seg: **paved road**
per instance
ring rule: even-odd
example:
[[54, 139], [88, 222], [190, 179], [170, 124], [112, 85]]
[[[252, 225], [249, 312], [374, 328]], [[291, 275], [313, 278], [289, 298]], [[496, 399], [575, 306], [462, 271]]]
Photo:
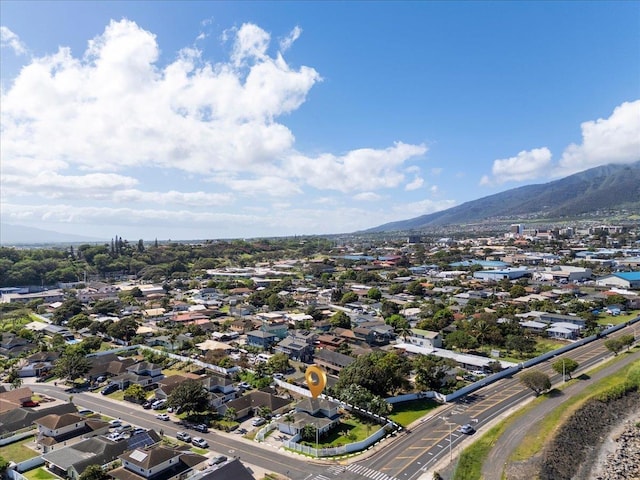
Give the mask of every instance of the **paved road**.
[[[373, 454], [357, 463], [383, 473], [393, 479], [404, 480], [414, 480], [429, 472], [445, 467], [448, 462], [456, 459], [463, 443], [467, 443], [473, 438], [456, 431], [459, 425], [470, 423], [481, 431], [490, 423], [533, 397], [530, 390], [522, 386], [517, 375], [513, 377], [502, 379], [468, 396], [436, 410], [434, 414], [411, 426], [411, 433], [401, 435], [394, 443], [386, 443]], [[604, 347], [604, 339], [599, 339], [562, 356], [575, 359], [581, 365], [578, 373], [598, 363], [612, 354]], [[562, 382], [562, 378], [550, 367], [555, 359], [533, 367], [546, 373], [551, 377], [552, 383]], [[632, 332], [631, 327], [612, 334], [609, 338]]]
[[562, 390], [560, 395], [551, 397], [514, 421], [506, 432], [497, 441], [493, 447], [483, 467], [482, 476], [487, 479], [502, 478], [503, 469], [513, 451], [524, 439], [532, 427], [542, 420], [554, 409], [595, 382], [605, 378], [631, 363], [640, 359], [640, 350], [623, 356], [619, 361], [596, 372], [586, 380], [579, 380]]

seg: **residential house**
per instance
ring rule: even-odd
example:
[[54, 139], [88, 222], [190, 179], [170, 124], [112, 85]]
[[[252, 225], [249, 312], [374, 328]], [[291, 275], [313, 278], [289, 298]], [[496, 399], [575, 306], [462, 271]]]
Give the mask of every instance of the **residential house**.
[[422, 347], [429, 348], [442, 348], [442, 335], [438, 332], [431, 331], [414, 328], [410, 330], [410, 334], [406, 340], [408, 343]]
[[105, 465], [114, 461], [127, 450], [132, 450], [134, 445], [138, 448], [155, 444], [161, 441], [161, 437], [152, 429], [132, 436], [128, 439], [117, 441], [111, 440], [104, 436], [95, 436], [62, 448], [58, 448], [43, 455], [43, 459], [47, 468], [60, 477], [77, 480], [87, 467], [91, 465]]
[[54, 366], [55, 361], [60, 357], [60, 352], [45, 351], [35, 353], [24, 359], [25, 363], [18, 371], [20, 377], [38, 377], [51, 370]]
[[573, 323], [563, 322], [557, 322], [552, 324], [547, 328], [546, 332], [550, 337], [559, 339], [574, 340], [578, 338], [581, 327]]
[[207, 459], [206, 457], [192, 452], [186, 447], [175, 448], [160, 444], [156, 444], [145, 447], [138, 447], [119, 455], [122, 466], [108, 472], [109, 476], [118, 480], [138, 480], [159, 479], [168, 479], [174, 477], [185, 478], [200, 465], [204, 465]]
[[586, 320], [581, 317], [574, 315], [564, 315], [553, 313], [549, 313], [543, 312], [539, 317], [539, 321], [549, 323], [549, 324], [562, 322], [563, 323], [569, 323], [577, 326], [581, 328], [586, 328]]
[[303, 362], [309, 362], [313, 356], [314, 348], [314, 342], [317, 335], [309, 332], [300, 332], [300, 331], [292, 334], [279, 342], [273, 349], [277, 352], [285, 353], [290, 359]]
[[314, 355], [314, 361], [318, 366], [322, 367], [330, 373], [338, 374], [341, 370], [355, 361], [355, 358], [327, 349], [317, 349]]
[[0, 337], [0, 354], [12, 358], [17, 357], [26, 352], [32, 351], [37, 348], [37, 345], [30, 342], [26, 339], [12, 333], [7, 332], [3, 332]]
[[75, 413], [65, 413], [63, 414], [50, 414], [36, 420], [34, 422], [38, 429], [38, 433], [36, 437], [36, 442], [40, 449], [45, 453], [53, 450], [60, 444], [72, 438], [80, 436], [88, 437], [108, 433], [110, 424], [108, 422], [98, 419], [88, 418]]
[[339, 404], [325, 398], [306, 398], [299, 401], [294, 408], [295, 412], [291, 415], [293, 418], [286, 416], [278, 418], [278, 428], [281, 432], [293, 435], [299, 434], [306, 425], [312, 425], [317, 429], [319, 434], [323, 434], [329, 431], [340, 423], [341, 414], [338, 412]]
[[122, 375], [127, 372], [127, 368], [135, 364], [135, 360], [133, 358], [129, 357], [121, 359], [116, 355], [112, 353], [108, 353], [104, 355], [89, 356], [87, 357], [91, 363], [91, 367], [86, 376], [93, 383], [97, 378], [102, 376], [109, 377]]
[[3, 385], [0, 389], [0, 413], [8, 411], [17, 408], [29, 406], [32, 402], [33, 391], [28, 387], [23, 387], [11, 390], [7, 390]]
[[267, 407], [273, 414], [283, 413], [287, 410], [291, 400], [274, 395], [273, 390], [267, 389], [261, 389], [263, 390], [253, 391], [238, 398], [230, 401], [222, 405], [218, 410], [219, 415], [225, 415], [228, 408], [232, 408], [236, 411], [235, 418], [238, 420], [256, 413], [262, 407]]
[[228, 460], [224, 463], [207, 468], [189, 477], [189, 480], [255, 480], [256, 478], [247, 467], [244, 466], [238, 458], [233, 458]]
[[278, 338], [275, 334], [271, 333], [261, 330], [254, 330], [247, 333], [246, 343], [251, 346], [259, 347], [264, 349], [268, 349], [276, 342]]
[[37, 409], [26, 407], [19, 407], [14, 404], [10, 405], [4, 398], [0, 397], [0, 408], [4, 408], [9, 404], [12, 408], [0, 411], [0, 435], [6, 436], [8, 434], [16, 432], [20, 430], [33, 427], [34, 421], [49, 414], [54, 413], [60, 414], [69, 413], [76, 413], [78, 408], [72, 403], [66, 402], [57, 404], [50, 407], [41, 406]]
[[159, 381], [164, 378], [164, 376], [161, 371], [163, 366], [144, 361], [143, 361], [126, 367], [126, 372], [111, 379], [111, 382], [119, 385], [121, 389], [125, 389], [132, 384], [137, 384], [146, 387], [158, 382]]
[[329, 333], [325, 333], [318, 336], [316, 341], [318, 348], [322, 349], [326, 349], [334, 351], [338, 349], [343, 344], [347, 343], [346, 339]]

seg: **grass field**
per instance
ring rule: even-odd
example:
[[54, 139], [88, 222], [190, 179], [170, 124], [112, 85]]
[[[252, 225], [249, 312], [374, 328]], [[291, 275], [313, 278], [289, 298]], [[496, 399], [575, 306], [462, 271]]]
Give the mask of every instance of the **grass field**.
[[35, 439], [31, 436], [19, 441], [0, 447], [0, 455], [5, 459], [18, 463], [40, 455], [41, 454], [25, 446], [24, 444], [31, 442]]
[[394, 404], [393, 412], [389, 416], [389, 418], [400, 425], [406, 427], [440, 405], [435, 401], [431, 399], [420, 399]]
[[32, 480], [55, 480], [60, 478], [47, 470], [43, 467], [39, 467], [39, 468], [28, 471], [23, 474], [27, 479]]
[[612, 315], [601, 313], [598, 316], [598, 324], [602, 325], [606, 325], [610, 324], [614, 325], [618, 325], [632, 319], [636, 318], [640, 313], [640, 309], [635, 311], [631, 311], [624, 315]]

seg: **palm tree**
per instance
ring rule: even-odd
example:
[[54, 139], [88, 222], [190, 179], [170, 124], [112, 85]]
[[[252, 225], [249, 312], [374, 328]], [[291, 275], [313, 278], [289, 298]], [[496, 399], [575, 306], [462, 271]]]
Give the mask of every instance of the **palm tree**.
[[234, 421], [236, 418], [237, 412], [235, 408], [233, 407], [228, 407], [224, 414], [224, 419], [228, 421]]

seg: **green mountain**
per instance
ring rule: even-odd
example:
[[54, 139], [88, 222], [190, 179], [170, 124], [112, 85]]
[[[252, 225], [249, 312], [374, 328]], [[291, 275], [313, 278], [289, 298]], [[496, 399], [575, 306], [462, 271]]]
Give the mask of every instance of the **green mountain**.
[[640, 211], [640, 160], [632, 164], [621, 165], [613, 164], [594, 168], [548, 183], [520, 187], [472, 201], [441, 211], [402, 221], [393, 222], [366, 230], [370, 233], [381, 232], [418, 230], [435, 226], [456, 225], [495, 220], [500, 221], [517, 220], [522, 217], [542, 219], [554, 219], [575, 217], [599, 211], [626, 208]]

